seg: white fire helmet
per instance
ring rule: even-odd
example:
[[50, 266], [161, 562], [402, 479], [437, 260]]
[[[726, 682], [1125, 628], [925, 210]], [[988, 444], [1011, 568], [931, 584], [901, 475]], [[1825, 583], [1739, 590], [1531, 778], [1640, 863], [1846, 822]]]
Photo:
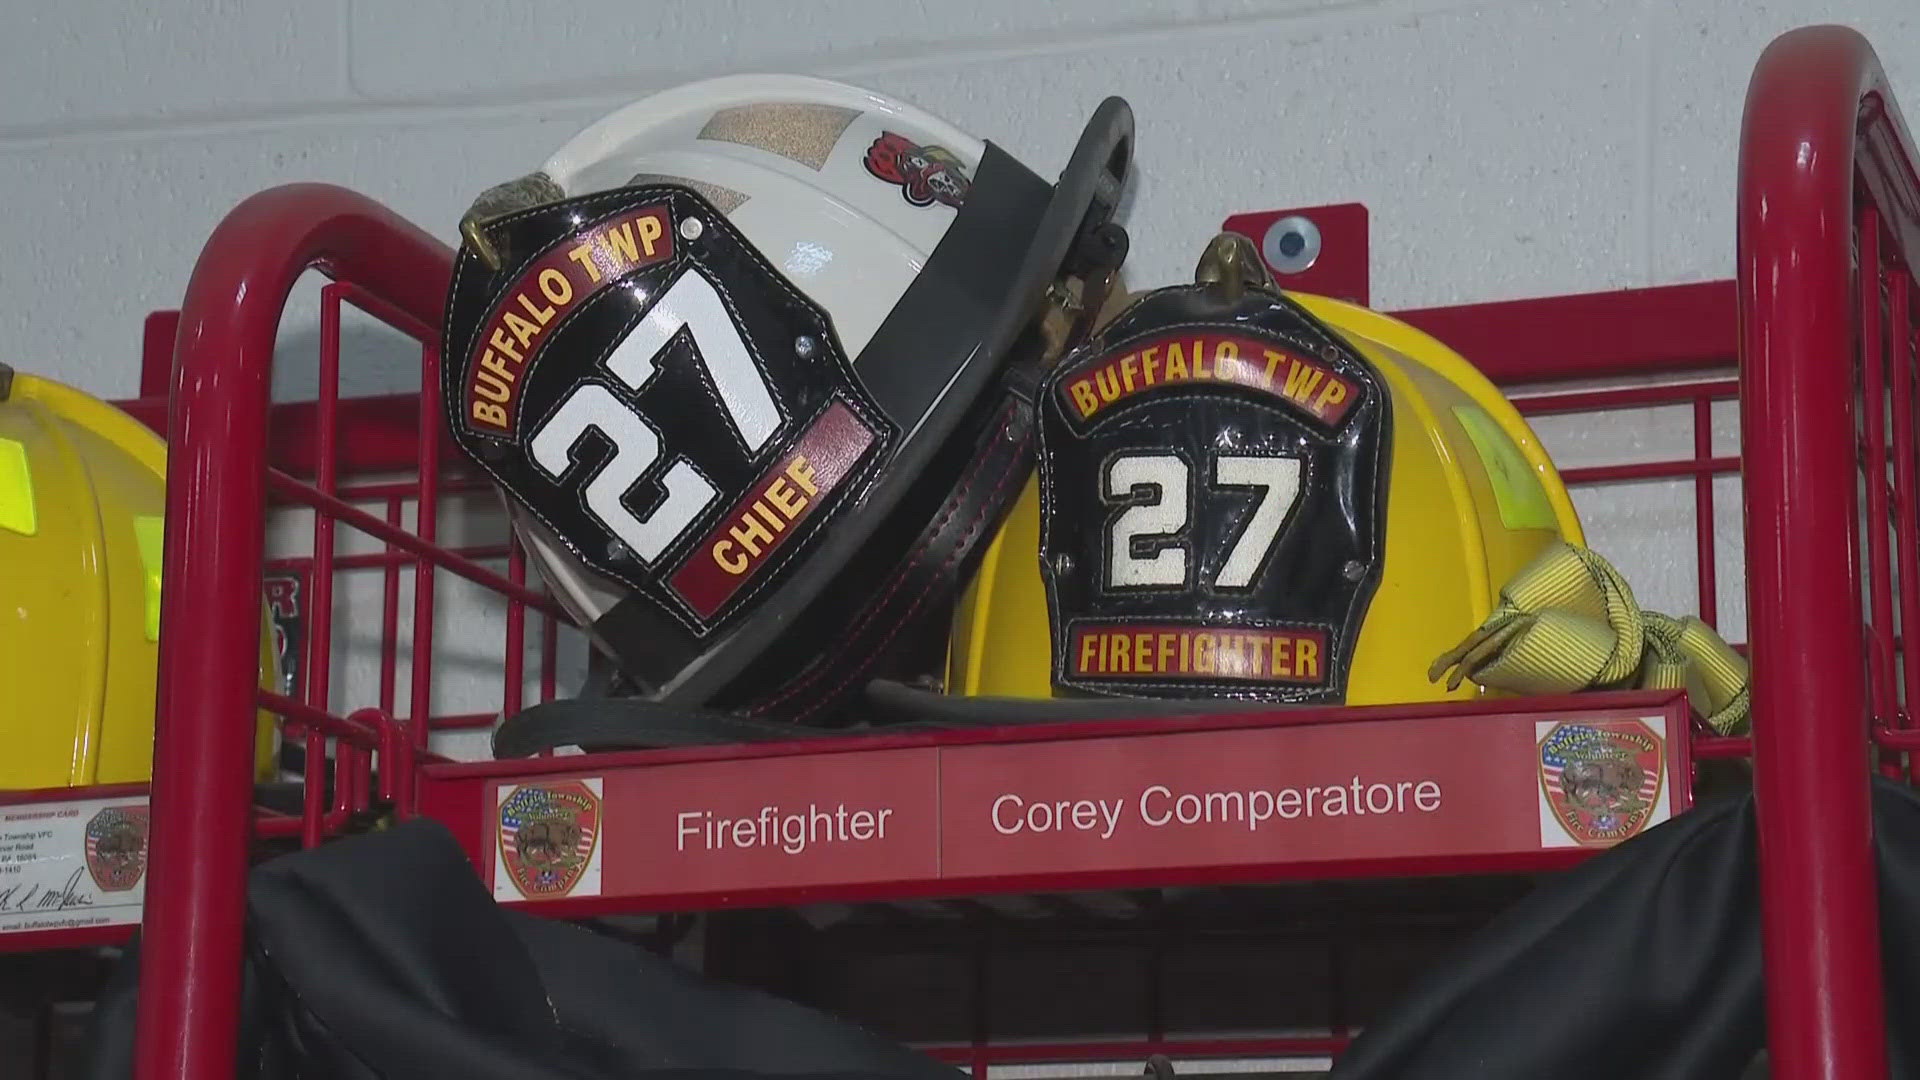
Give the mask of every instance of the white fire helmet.
[[534, 173], [488, 190], [465, 216], [444, 327], [443, 387], [453, 438], [501, 488], [533, 563], [641, 701], [785, 724], [823, 723], [919, 627], [938, 626], [1032, 467], [1032, 391], [1044, 363], [1085, 333], [1126, 252], [1126, 234], [1111, 220], [1130, 168], [1133, 118], [1125, 102], [1111, 97], [1096, 108], [1058, 181], [1049, 184], [1004, 151], [912, 106], [863, 89], [811, 78], [751, 74], [693, 83], [642, 99], [585, 128]]

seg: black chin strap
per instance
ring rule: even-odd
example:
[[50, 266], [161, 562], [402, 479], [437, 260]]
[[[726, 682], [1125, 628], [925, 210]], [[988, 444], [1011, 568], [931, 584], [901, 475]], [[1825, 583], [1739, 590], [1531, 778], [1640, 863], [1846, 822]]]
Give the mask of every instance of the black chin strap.
[[857, 694], [917, 621], [945, 610], [945, 602], [963, 586], [1031, 473], [1035, 454], [1034, 407], [1025, 386], [1006, 393], [975, 456], [940, 509], [903, 558], [832, 647], [821, 649], [810, 663], [785, 684], [742, 709], [748, 715], [805, 725], [813, 723]]
[[533, 706], [503, 721], [493, 734], [493, 754], [496, 759], [525, 758], [573, 745], [590, 752], [783, 741], [831, 732], [744, 717], [711, 709], [667, 704], [644, 698], [559, 699]]
[[1011, 727], [1149, 717], [1193, 717], [1268, 711], [1283, 707], [1270, 702], [1212, 699], [1146, 699], [1100, 698], [1044, 699], [958, 696], [879, 679], [863, 686], [859, 725], [825, 729], [753, 718], [716, 710], [684, 707], [636, 698], [558, 700], [528, 709], [504, 722], [494, 733], [495, 758], [521, 758], [574, 745], [590, 752], [797, 741], [846, 736], [884, 730], [889, 733]]

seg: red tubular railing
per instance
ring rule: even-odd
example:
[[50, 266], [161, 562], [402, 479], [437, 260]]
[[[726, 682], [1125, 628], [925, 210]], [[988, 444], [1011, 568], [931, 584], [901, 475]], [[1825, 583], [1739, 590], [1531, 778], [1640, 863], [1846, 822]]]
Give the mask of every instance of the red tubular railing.
[[176, 379], [171, 409], [162, 641], [168, 654], [162, 663], [152, 792], [153, 820], [140, 982], [136, 1074], [139, 1080], [198, 1080], [230, 1074], [235, 1062], [253, 751], [243, 729], [254, 714], [266, 490], [265, 471], [270, 374], [282, 303], [301, 274], [311, 268], [364, 286], [423, 326], [437, 323], [452, 263], [448, 247], [384, 207], [344, 188], [304, 184], [275, 188], [246, 199], [223, 220], [200, 255], [186, 293], [176, 343]]
[[[1876, 870], [1868, 786], [1869, 688], [1882, 719], [1891, 719], [1891, 633], [1885, 540], [1886, 480], [1878, 330], [1856, 334], [1857, 315], [1880, 324], [1878, 247], [1905, 262], [1920, 251], [1920, 185], [1915, 182], [1912, 147], [1873, 50], [1859, 34], [1841, 27], [1812, 27], [1781, 36], [1762, 55], [1749, 88], [1740, 149], [1737, 288], [1741, 331], [1742, 431], [1746, 468], [1746, 541], [1755, 721], [1754, 741], [1770, 1050], [1777, 1076], [1859, 1078], [1886, 1076], [1885, 1015], [1880, 965]], [[1856, 488], [1858, 435], [1865, 435], [1874, 625], [1870, 645], [1861, 603], [1862, 563]], [[1855, 276], [1856, 195], [1863, 192], [1875, 210], [1861, 214], [1860, 274]], [[1869, 394], [1863, 416], [1856, 416], [1854, 393], [1861, 384]], [[1858, 373], [1853, 361], [1862, 346], [1871, 351]]]

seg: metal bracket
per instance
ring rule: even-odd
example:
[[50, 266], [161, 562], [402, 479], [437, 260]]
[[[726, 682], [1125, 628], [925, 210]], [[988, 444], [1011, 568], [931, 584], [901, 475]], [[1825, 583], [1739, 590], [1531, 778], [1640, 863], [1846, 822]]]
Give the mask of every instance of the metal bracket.
[[1369, 222], [1367, 208], [1360, 202], [1243, 213], [1228, 217], [1221, 227], [1250, 239], [1281, 289], [1319, 294], [1370, 307], [1369, 252]]

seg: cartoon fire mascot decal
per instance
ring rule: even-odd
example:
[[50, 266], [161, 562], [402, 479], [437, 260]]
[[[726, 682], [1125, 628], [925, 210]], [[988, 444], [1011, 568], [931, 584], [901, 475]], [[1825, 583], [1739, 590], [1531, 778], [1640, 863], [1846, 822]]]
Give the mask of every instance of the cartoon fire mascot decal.
[[963, 203], [970, 189], [970, 182], [959, 159], [948, 150], [935, 145], [921, 146], [898, 134], [887, 132], [878, 137], [869, 148], [865, 163], [869, 172], [877, 178], [900, 186], [905, 200], [916, 206], [925, 207], [937, 202], [956, 209]]

